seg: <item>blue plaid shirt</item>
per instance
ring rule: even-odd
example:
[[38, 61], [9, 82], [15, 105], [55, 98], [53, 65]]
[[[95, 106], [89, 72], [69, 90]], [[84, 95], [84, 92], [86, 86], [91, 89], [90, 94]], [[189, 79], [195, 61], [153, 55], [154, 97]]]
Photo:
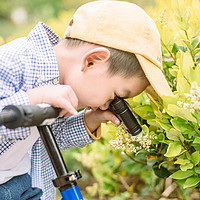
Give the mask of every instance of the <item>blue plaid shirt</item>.
[[[0, 46], [0, 111], [7, 105], [11, 104], [18, 105], [29, 105], [29, 100], [25, 90], [47, 85], [59, 84], [59, 75], [57, 61], [52, 47], [57, 44], [60, 39], [52, 29], [40, 21], [32, 30], [27, 37], [20, 38], [4, 45]], [[83, 112], [81, 112], [76, 116], [71, 116], [65, 120], [65, 118], [57, 119], [51, 126], [56, 138], [58, 144], [61, 150], [78, 147], [82, 147], [93, 142], [86, 129], [83, 118]], [[51, 180], [55, 178], [54, 170], [46, 152], [45, 148], [40, 138], [39, 138], [33, 146], [31, 153], [31, 162], [32, 164], [31, 171], [33, 186], [40, 187], [43, 191], [43, 200], [51, 200], [55, 199], [55, 189]], [[0, 155], [2, 155], [5, 151], [19, 140], [22, 140], [26, 138], [30, 135], [30, 128], [19, 128], [12, 130], [8, 129], [3, 126], [0, 126]]]

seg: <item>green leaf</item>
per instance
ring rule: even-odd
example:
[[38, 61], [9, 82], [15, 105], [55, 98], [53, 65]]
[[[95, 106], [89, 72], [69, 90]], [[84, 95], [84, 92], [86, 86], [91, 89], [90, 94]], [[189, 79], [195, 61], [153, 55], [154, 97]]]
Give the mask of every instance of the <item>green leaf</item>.
[[176, 105], [172, 104], [168, 104], [167, 109], [166, 107], [166, 112], [173, 117], [176, 117], [175, 111], [180, 108]]
[[165, 112], [166, 113], [162, 113], [162, 117], [167, 119], [171, 119], [171, 116]]
[[200, 174], [200, 167], [196, 167], [195, 169], [195, 173]]
[[190, 26], [190, 20], [191, 16], [190, 11], [191, 10], [187, 9], [185, 14], [184, 17], [184, 30], [188, 30]]
[[161, 134], [157, 135], [157, 139], [155, 139], [154, 138], [153, 143], [155, 140], [158, 141], [158, 144], [163, 141], [165, 140], [165, 136], [162, 132]]
[[195, 138], [193, 142], [194, 143], [200, 144], [200, 137], [195, 137]]
[[195, 166], [191, 163], [186, 163], [188, 164], [180, 165], [180, 169], [183, 171], [188, 171], [186, 170], [191, 169]]
[[192, 176], [194, 173], [192, 170], [183, 171], [179, 170], [177, 171], [171, 175], [170, 174], [170, 178], [177, 179], [185, 179]]
[[191, 68], [190, 71], [190, 82], [192, 83], [193, 82], [197, 82], [197, 83], [200, 87], [200, 80], [199, 76], [200, 72], [200, 64], [199, 64], [194, 68], [196, 69]]
[[154, 159], [151, 159], [147, 161], [147, 166], [151, 167], [160, 159], [158, 158]]
[[193, 50], [193, 46], [189, 43], [191, 42], [187, 40], [183, 40], [183, 41], [189, 49], [191, 52]]
[[172, 142], [174, 143], [170, 143], [168, 146], [166, 154], [164, 154], [164, 156], [169, 157], [173, 157], [178, 156], [181, 152], [182, 147], [180, 143], [181, 142]]
[[199, 164], [200, 160], [200, 156], [199, 151], [195, 151], [197, 152], [192, 153], [191, 157], [192, 161], [194, 164], [195, 165]]
[[169, 131], [172, 127], [168, 119], [163, 118], [163, 119], [156, 120], [156, 121], [164, 130]]
[[187, 134], [191, 132], [193, 132], [193, 128], [184, 120], [180, 118], [175, 118], [171, 120], [171, 122], [174, 128], [179, 131], [183, 134]]
[[174, 142], [170, 140], [165, 140], [161, 142], [164, 143], [168, 145]]
[[149, 134], [149, 128], [145, 125], [143, 125], [141, 126], [143, 131], [145, 135]]
[[188, 82], [183, 76], [179, 75], [180, 74], [180, 70], [177, 76], [177, 90], [180, 95], [180, 96], [184, 96], [185, 93], [189, 93], [190, 91], [190, 86]]
[[144, 105], [142, 106], [141, 106], [133, 108], [133, 111], [141, 117], [146, 120], [150, 119], [154, 119], [155, 117], [154, 111], [153, 110], [151, 106], [149, 105]]
[[186, 52], [186, 47], [178, 45], [175, 43], [174, 44], [172, 48], [172, 54], [173, 52], [176, 56], [176, 53], [180, 50], [184, 52]]
[[157, 167], [153, 168], [154, 172], [157, 176], [161, 178], [165, 178], [169, 177], [170, 173], [168, 169], [162, 166], [161, 167]]
[[190, 161], [186, 159], [179, 158], [173, 163], [175, 164], [179, 164], [184, 165], [190, 163]]
[[176, 110], [175, 113], [175, 114], [183, 119], [191, 121], [196, 123], [197, 121], [189, 111], [184, 109], [185, 108], [180, 108]]
[[192, 158], [189, 152], [185, 152], [187, 153], [185, 154], [188, 160], [191, 160]]
[[194, 50], [198, 45], [200, 42], [200, 36], [198, 36], [194, 38], [191, 43], [193, 47]]
[[[200, 122], [200, 112], [196, 111], [195, 111], [192, 113], [195, 118], [196, 118], [198, 122]], [[198, 124], [199, 124], [200, 123], [198, 123]]]
[[172, 53], [176, 54], [177, 53], [179, 49], [179, 44], [178, 46], [175, 42], [172, 48]]
[[198, 53], [200, 52], [200, 48], [197, 48], [192, 51], [192, 55], [194, 56]]
[[157, 124], [156, 119], [151, 119], [147, 120], [147, 123], [152, 126], [154, 126], [160, 128], [161, 128], [159, 124], [158, 126], [158, 122]]
[[188, 178], [184, 184], [183, 186], [184, 190], [186, 188], [190, 188], [196, 185], [200, 182], [200, 178], [197, 176], [193, 176], [189, 178]]
[[168, 131], [166, 135], [168, 139], [176, 141], [182, 141], [183, 143], [184, 139], [184, 138], [180, 131], [177, 130], [173, 128], [171, 128], [169, 132]]
[[183, 186], [185, 182], [185, 180], [183, 179], [179, 180], [176, 180], [176, 182], [178, 185], [183, 187]]
[[177, 105], [178, 97], [174, 95], [175, 96], [167, 96], [163, 95], [162, 97], [163, 99], [163, 103], [164, 109], [167, 109], [169, 104]]
[[194, 64], [193, 59], [190, 53], [187, 51], [188, 52], [184, 53], [183, 59], [183, 63], [181, 67], [181, 70], [184, 77], [188, 80], [189, 80], [190, 73], [190, 69], [193, 68]]
[[169, 71], [170, 73], [173, 77], [177, 77], [178, 71], [178, 69], [171, 69], [170, 67]]
[[192, 144], [192, 145], [196, 151], [200, 151], [200, 145], [196, 143], [194, 144]]

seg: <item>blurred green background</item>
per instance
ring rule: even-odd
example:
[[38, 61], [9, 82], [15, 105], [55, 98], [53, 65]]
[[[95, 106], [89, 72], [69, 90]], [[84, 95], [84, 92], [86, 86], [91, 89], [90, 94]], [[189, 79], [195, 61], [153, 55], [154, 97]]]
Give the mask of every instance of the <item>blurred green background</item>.
[[[25, 36], [30, 30], [38, 21], [42, 21], [46, 23], [52, 25], [52, 29], [58, 29], [58, 33], [62, 37], [63, 34], [68, 22], [69, 18], [79, 6], [90, 1], [88, 0], [8, 0], [0, 0], [0, 35], [3, 39], [8, 41], [15, 37], [21, 36]], [[133, 0], [132, 2], [136, 3], [142, 7], [146, 7], [150, 5], [155, 5], [155, 0]], [[62, 29], [58, 28], [59, 25], [52, 22], [59, 18], [59, 24], [62, 23]]]

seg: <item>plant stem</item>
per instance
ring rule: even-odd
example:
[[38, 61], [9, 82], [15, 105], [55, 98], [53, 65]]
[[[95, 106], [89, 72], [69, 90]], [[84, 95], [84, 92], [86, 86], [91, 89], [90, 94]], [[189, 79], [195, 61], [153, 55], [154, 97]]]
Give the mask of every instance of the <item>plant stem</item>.
[[140, 161], [136, 159], [131, 156], [125, 151], [124, 152], [128, 158], [129, 158], [135, 162], [143, 165], [147, 165], [147, 163], [145, 162]]
[[180, 142], [184, 149], [190, 153], [191, 153], [191, 152], [187, 145], [179, 139]]
[[162, 40], [161, 38], [161, 42], [162, 44], [170, 55], [174, 61], [175, 62], [176, 62], [176, 58], [174, 56], [170, 51], [167, 46], [166, 46]]
[[163, 143], [161, 143], [161, 146], [157, 154], [158, 155], [161, 153], [163, 145]]
[[188, 34], [186, 30], [184, 30], [187, 40], [189, 40], [189, 38]]
[[199, 132], [195, 130], [193, 126], [189, 123], [187, 121], [187, 123], [195, 132], [195, 134], [196, 132], [199, 136], [200, 138], [200, 134], [198, 133]]

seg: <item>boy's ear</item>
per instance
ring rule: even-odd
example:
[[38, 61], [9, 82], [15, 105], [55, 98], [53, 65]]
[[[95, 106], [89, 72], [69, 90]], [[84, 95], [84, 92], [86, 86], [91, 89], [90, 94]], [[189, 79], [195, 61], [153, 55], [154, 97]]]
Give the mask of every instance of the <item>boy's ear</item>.
[[95, 63], [100, 62], [107, 62], [109, 60], [110, 56], [110, 52], [107, 48], [103, 47], [98, 47], [96, 48], [95, 48], [87, 52], [83, 55], [81, 65], [82, 63], [81, 70], [82, 72], [86, 71], [88, 68], [94, 66]]

